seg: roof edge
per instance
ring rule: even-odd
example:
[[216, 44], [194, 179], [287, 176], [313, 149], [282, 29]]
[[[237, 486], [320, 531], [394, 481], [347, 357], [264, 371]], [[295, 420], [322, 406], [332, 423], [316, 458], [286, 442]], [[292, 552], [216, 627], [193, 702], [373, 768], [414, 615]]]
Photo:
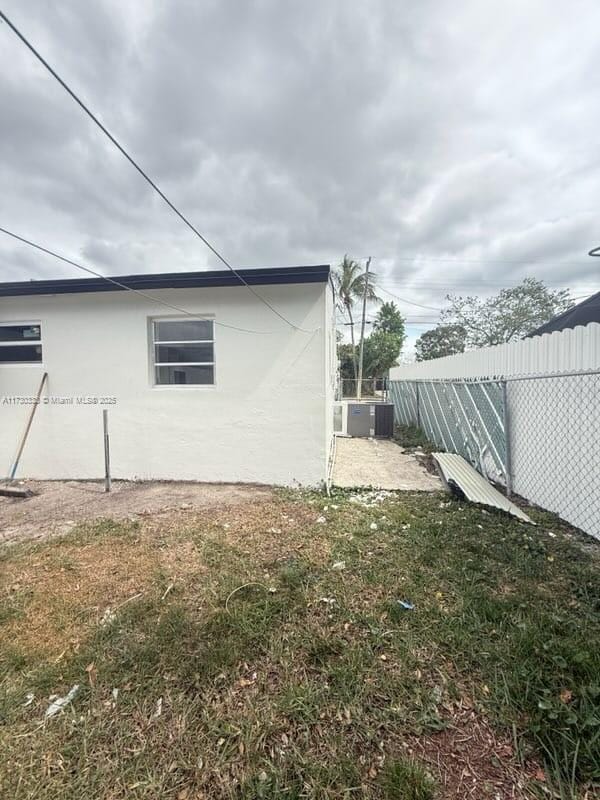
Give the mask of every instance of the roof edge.
[[[330, 265], [314, 265], [270, 268], [245, 268], [234, 271], [227, 270], [194, 272], [160, 273], [85, 278], [46, 280], [36, 280], [0, 283], [0, 297], [8, 297], [38, 295], [76, 294], [84, 293], [176, 288], [202, 288], [253, 285], [265, 285], [317, 283], [324, 283], [328, 281], [330, 273]], [[124, 286], [118, 286], [110, 281], [115, 281]]]

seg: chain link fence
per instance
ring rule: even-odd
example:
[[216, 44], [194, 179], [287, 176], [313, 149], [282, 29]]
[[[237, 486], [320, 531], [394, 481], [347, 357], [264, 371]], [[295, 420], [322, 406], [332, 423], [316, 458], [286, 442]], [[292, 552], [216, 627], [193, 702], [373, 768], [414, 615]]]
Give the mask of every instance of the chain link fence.
[[504, 380], [396, 380], [389, 383], [390, 400], [394, 403], [396, 423], [419, 426], [437, 446], [446, 451], [460, 454], [487, 478], [506, 487], [508, 493], [515, 492], [531, 502], [558, 514], [567, 521], [600, 539], [600, 371], [593, 372], [511, 378]]
[[[387, 379], [383, 378], [365, 378], [360, 381], [361, 389], [361, 397], [367, 400], [371, 399], [384, 402], [387, 398]], [[338, 399], [354, 399], [358, 397], [358, 387], [359, 383], [357, 379], [340, 378], [339, 381]]]
[[600, 372], [554, 376], [506, 381], [512, 481], [514, 491], [537, 505], [557, 513], [564, 519], [600, 539]]

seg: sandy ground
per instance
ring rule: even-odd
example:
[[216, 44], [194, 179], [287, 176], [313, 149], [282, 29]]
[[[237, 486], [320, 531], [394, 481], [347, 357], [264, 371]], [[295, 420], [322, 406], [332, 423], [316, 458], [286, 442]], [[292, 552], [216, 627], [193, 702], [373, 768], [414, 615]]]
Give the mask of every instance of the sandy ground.
[[336, 454], [333, 472], [333, 484], [340, 487], [375, 487], [388, 490], [411, 490], [432, 491], [444, 489], [442, 483], [437, 476], [430, 474], [414, 455], [406, 453], [396, 443], [386, 440], [337, 437]]
[[110, 494], [105, 493], [103, 483], [76, 481], [28, 481], [20, 485], [36, 493], [28, 499], [17, 499], [0, 496], [0, 544], [26, 539], [33, 539], [69, 532], [79, 521], [103, 518], [124, 519], [153, 514], [185, 510], [193, 511], [228, 508], [271, 498], [272, 492], [268, 487], [170, 482], [114, 482]]

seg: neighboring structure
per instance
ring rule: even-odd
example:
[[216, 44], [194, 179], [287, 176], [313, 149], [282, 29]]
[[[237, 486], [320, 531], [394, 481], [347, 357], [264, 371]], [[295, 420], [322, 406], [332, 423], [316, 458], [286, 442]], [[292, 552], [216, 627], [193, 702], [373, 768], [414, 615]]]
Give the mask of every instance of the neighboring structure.
[[578, 326], [584, 326], [592, 322], [600, 323], [600, 291], [570, 309], [555, 317], [529, 334], [529, 337], [560, 331]]
[[98, 479], [104, 475], [102, 409], [108, 409], [112, 474], [115, 479], [159, 479], [316, 485], [325, 481], [333, 431], [332, 407], [336, 373], [335, 312], [328, 265], [274, 269], [240, 270], [238, 274], [292, 325], [271, 312], [232, 272], [225, 271], [124, 276], [112, 279], [145, 295], [121, 289], [103, 278], [0, 283], [0, 473], [8, 474], [44, 372], [48, 376], [16, 477], [44, 479]]

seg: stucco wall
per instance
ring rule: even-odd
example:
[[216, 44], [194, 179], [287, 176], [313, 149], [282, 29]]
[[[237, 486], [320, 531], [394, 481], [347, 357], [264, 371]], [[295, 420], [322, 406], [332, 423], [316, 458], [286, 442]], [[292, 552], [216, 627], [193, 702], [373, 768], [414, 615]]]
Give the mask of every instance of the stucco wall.
[[31, 406], [7, 404], [5, 397], [34, 395], [44, 370], [49, 373], [45, 395], [51, 398], [84, 396], [116, 399], [115, 404], [45, 404], [39, 405], [17, 476], [37, 478], [101, 478], [103, 471], [102, 406], [109, 409], [112, 472], [115, 478], [253, 482], [315, 485], [325, 479], [331, 427], [330, 357], [328, 339], [330, 288], [325, 284], [257, 286], [257, 290], [287, 317], [312, 333], [297, 332], [275, 316], [243, 287], [155, 290], [152, 295], [197, 314], [213, 315], [217, 322], [270, 333], [246, 333], [215, 325], [216, 387], [153, 387], [150, 359], [149, 320], [178, 314], [132, 293], [119, 292], [0, 299], [0, 321], [39, 321], [42, 325], [43, 366], [0, 366], [0, 473], [7, 475]]

